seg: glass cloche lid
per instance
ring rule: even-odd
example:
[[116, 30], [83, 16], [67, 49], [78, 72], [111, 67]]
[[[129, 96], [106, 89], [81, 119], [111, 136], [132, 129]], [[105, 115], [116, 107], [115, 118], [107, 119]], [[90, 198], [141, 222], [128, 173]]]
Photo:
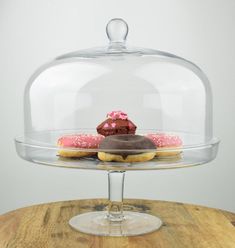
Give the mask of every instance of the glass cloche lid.
[[38, 69], [31, 77], [25, 89], [24, 102], [24, 136], [15, 139], [18, 153], [22, 158], [33, 162], [50, 165], [79, 168], [98, 169], [126, 168], [124, 170], [145, 169], [159, 169], [197, 165], [208, 162], [215, 158], [219, 141], [213, 137], [212, 118], [212, 95], [209, 81], [203, 72], [193, 63], [172, 54], [150, 49], [130, 47], [125, 44], [128, 33], [128, 27], [125, 21], [121, 19], [113, 19], [107, 24], [106, 31], [110, 43], [105, 47], [83, 50], [59, 56], [54, 60]]

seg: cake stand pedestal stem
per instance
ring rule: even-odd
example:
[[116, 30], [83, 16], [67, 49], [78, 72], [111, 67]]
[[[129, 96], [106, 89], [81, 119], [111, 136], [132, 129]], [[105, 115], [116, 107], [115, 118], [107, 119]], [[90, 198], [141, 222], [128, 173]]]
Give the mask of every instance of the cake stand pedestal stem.
[[135, 212], [127, 211], [123, 211], [123, 201], [124, 183], [125, 171], [117, 170], [113, 170], [108, 172], [108, 178], [109, 198], [108, 211], [100, 211], [88, 212], [77, 215], [70, 219], [69, 223], [72, 228], [81, 232], [89, 234], [104, 236], [133, 236], [152, 232], [160, 228], [162, 224], [162, 222], [158, 217], [144, 213]]
[[109, 171], [108, 174], [108, 192], [109, 200], [107, 217], [109, 221], [115, 222], [119, 222], [123, 221], [124, 217], [123, 212], [123, 199], [124, 185], [125, 171]]

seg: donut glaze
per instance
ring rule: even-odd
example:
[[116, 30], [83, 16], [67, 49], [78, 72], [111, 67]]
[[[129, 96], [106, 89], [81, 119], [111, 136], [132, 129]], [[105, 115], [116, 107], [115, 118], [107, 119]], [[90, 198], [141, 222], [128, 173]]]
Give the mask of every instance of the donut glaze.
[[[85, 134], [77, 134], [73, 135], [66, 135], [59, 138], [57, 144], [60, 147], [69, 148], [69, 147], [73, 148], [90, 149], [96, 149], [98, 148], [100, 143], [104, 138], [105, 137], [101, 135]], [[88, 156], [96, 154], [96, 152], [78, 151], [71, 150], [71, 151], [67, 149], [65, 150], [61, 149], [60, 151], [59, 149], [59, 155], [63, 157], [81, 157]]]
[[99, 135], [87, 134], [77, 134], [73, 135], [65, 135], [58, 139], [58, 145], [64, 147], [82, 148], [85, 149], [93, 149], [98, 148], [98, 147], [100, 143], [104, 138], [104, 136], [97, 134]]
[[[105, 150], [108, 150], [107, 154], [111, 154], [121, 156], [124, 160], [130, 155], [140, 154], [147, 153], [152, 153], [147, 150], [155, 150], [156, 148], [155, 144], [149, 139], [143, 136], [137, 135], [128, 134], [125, 134], [121, 135], [116, 135], [108, 136], [104, 139], [101, 142], [99, 148], [100, 150], [104, 150], [104, 153], [106, 153]], [[143, 152], [141, 151], [136, 151], [139, 150], [143, 150]]]
[[155, 133], [157, 134], [147, 134], [146, 137], [153, 141], [156, 146], [160, 148], [169, 147], [181, 147], [182, 145], [182, 141], [180, 137], [176, 135], [160, 133]]

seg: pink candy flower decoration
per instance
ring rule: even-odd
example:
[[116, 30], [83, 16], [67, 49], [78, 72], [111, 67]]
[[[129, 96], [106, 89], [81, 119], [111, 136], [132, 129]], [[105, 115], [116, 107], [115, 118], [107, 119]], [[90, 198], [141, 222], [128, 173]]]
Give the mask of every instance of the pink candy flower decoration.
[[111, 125], [114, 129], [116, 125], [116, 123], [111, 123]]
[[104, 128], [108, 128], [109, 126], [106, 122], [104, 125]]
[[128, 120], [128, 118], [127, 114], [121, 111], [112, 111], [107, 114], [107, 118], [111, 118], [113, 120], [121, 119], [122, 120]]

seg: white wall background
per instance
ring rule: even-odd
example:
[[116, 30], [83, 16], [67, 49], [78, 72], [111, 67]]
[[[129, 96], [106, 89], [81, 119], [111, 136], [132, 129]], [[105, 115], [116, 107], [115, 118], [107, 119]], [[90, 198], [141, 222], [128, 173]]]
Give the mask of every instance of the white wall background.
[[0, 154], [1, 158], [0, 167], [0, 213], [24, 206], [38, 203], [61, 200], [83, 198], [106, 197], [107, 189], [107, 180], [105, 172], [100, 172], [54, 168], [30, 164], [17, 157], [13, 141], [14, 136], [23, 132], [23, 92], [27, 79], [41, 64], [62, 53], [103, 44], [107, 41], [104, 28], [108, 20], [114, 17], [123, 17], [128, 23], [130, 28], [129, 43], [171, 52], [195, 62], [203, 69], [210, 79], [214, 95], [214, 132], [222, 141], [217, 159], [211, 163], [203, 166], [187, 169], [165, 171], [143, 172], [127, 172], [125, 188], [125, 197], [171, 200], [205, 205], [235, 211], [235, 92], [235, 0], [229, 0], [160, 0], [85, 0], [0, 0]]

